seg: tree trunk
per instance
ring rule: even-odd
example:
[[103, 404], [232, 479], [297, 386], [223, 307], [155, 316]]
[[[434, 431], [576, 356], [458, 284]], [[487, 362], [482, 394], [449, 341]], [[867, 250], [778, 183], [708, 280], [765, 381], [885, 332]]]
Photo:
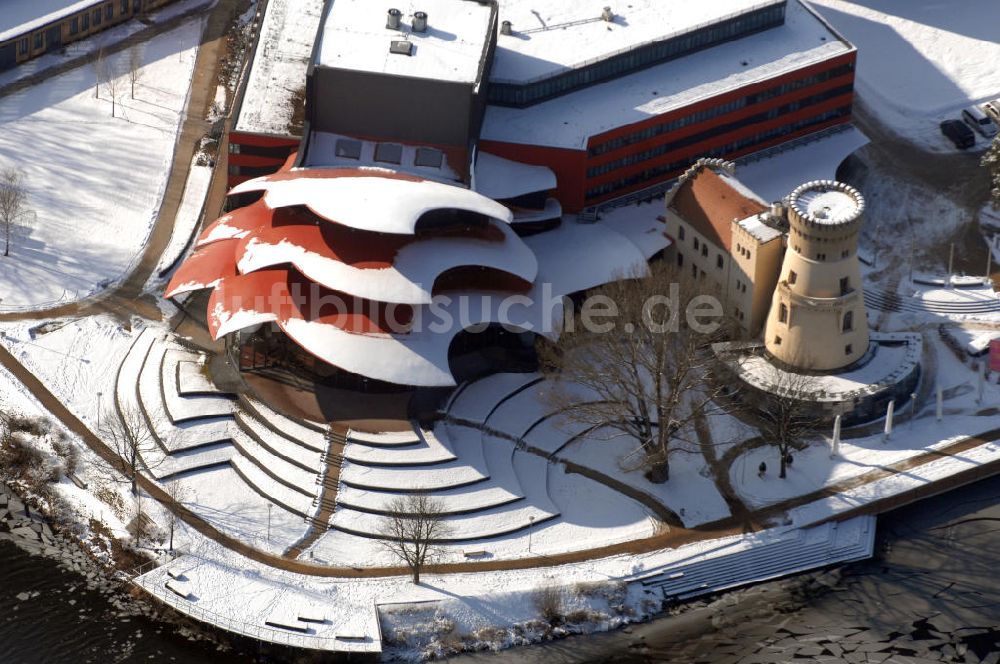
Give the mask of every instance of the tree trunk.
[[10, 240], [10, 222], [8, 219], [5, 224], [5, 246], [4, 257], [9, 256]]
[[781, 451], [780, 455], [779, 478], [784, 479], [786, 478], [786, 462], [787, 454]]
[[416, 586], [420, 584], [420, 565], [413, 565], [412, 569], [413, 575], [413, 582]]
[[649, 468], [646, 473], [646, 477], [651, 483], [658, 484], [666, 483], [669, 479], [669, 460], [665, 458], [652, 460], [650, 462]]

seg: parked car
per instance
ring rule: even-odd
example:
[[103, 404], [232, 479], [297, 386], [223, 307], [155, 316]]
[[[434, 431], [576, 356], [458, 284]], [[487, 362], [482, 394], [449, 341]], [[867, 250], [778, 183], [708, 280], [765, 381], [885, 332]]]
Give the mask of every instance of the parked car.
[[972, 128], [985, 137], [991, 138], [997, 134], [997, 126], [989, 116], [977, 104], [963, 109], [962, 114], [962, 119]]
[[975, 135], [971, 129], [961, 121], [954, 119], [942, 121], [940, 127], [941, 132], [959, 149], [966, 149], [975, 145]]

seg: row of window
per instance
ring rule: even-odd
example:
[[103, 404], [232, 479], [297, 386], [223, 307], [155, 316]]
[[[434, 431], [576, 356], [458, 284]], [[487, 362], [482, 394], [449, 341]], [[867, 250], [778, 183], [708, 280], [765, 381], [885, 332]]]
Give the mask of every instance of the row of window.
[[742, 256], [747, 259], [751, 259], [751, 250], [747, 247], [745, 247], [738, 242], [736, 246], [738, 253]]
[[[90, 30], [92, 26], [96, 28], [106, 21], [112, 21], [115, 17], [115, 10], [116, 2], [111, 1], [93, 9], [89, 9], [69, 18], [69, 35], [73, 36]], [[29, 37], [22, 37], [18, 43], [18, 54], [25, 57], [32, 51], [38, 51], [47, 46], [51, 47], [61, 45], [60, 26], [46, 28], [35, 33]], [[119, 18], [128, 16], [131, 3], [133, 13], [141, 12], [142, 7], [142, 0], [117, 0]], [[50, 42], [56, 42], [46, 44], [46, 30], [50, 33]]]
[[587, 190], [585, 196], [589, 201], [639, 184], [651, 182], [667, 174], [679, 172], [688, 167], [701, 157], [723, 157], [732, 153], [841, 117], [849, 116], [851, 112], [851, 105], [846, 105], [797, 122], [770, 129], [711, 149], [703, 153], [678, 160], [673, 162], [652, 167], [611, 182], [603, 183]]
[[853, 90], [853, 84], [847, 84], [788, 103], [748, 117], [736, 120], [639, 152], [627, 155], [618, 159], [592, 167], [587, 170], [587, 177], [591, 178], [671, 152], [750, 125], [776, 119], [781, 116], [828, 100], [848, 93]]
[[577, 69], [573, 69], [550, 78], [526, 84], [492, 83], [489, 89], [489, 101], [494, 104], [521, 107], [528, 106], [581, 88], [614, 78], [657, 64], [681, 57], [747, 35], [784, 24], [785, 2], [782, 3], [759, 9], [674, 37], [641, 46], [632, 50]]
[[765, 90], [698, 111], [694, 113], [665, 122], [649, 126], [624, 136], [620, 136], [589, 147], [588, 152], [590, 156], [598, 156], [607, 152], [636, 143], [648, 140], [656, 136], [727, 114], [745, 107], [844, 75], [853, 71], [855, 63], [851, 62], [802, 78], [789, 81]]
[[[853, 332], [853, 311], [847, 311], [844, 315], [841, 324], [841, 329], [842, 333]], [[788, 325], [789, 321], [789, 310], [786, 303], [780, 303], [779, 306], [778, 319], [779, 323]]]
[[[827, 260], [827, 254], [823, 252], [816, 252], [813, 257], [814, 260], [823, 262]], [[850, 249], [845, 249], [841, 251], [840, 259], [847, 258], [850, 254]], [[795, 252], [800, 254], [802, 253], [799, 245], [795, 244], [793, 248]]]
[[[376, 143], [374, 154], [374, 160], [378, 162], [398, 165], [402, 164], [403, 156], [403, 145], [394, 143]], [[419, 147], [415, 149], [414, 165], [420, 167], [443, 168], [444, 154], [438, 149], [423, 147]], [[357, 160], [361, 158], [363, 144], [360, 140], [342, 138], [336, 141], [335, 154], [338, 158]]]

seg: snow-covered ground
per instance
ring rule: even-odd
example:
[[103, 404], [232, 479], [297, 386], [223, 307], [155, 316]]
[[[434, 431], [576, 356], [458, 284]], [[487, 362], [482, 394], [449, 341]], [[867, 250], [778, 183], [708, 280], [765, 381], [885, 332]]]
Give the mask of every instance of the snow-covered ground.
[[126, 73], [129, 55], [127, 51], [108, 57], [108, 63], [122, 73], [116, 117], [112, 117], [109, 90], [103, 89], [95, 99], [93, 68], [81, 67], [4, 98], [0, 111], [0, 165], [23, 171], [27, 192], [28, 224], [15, 233], [10, 255], [0, 261], [0, 310], [28, 309], [80, 299], [121, 279], [138, 258], [158, 212], [170, 168], [174, 145], [185, 106], [204, 20], [197, 19], [143, 44], [144, 71], [134, 100], [129, 98]]
[[[940, 134], [938, 123], [949, 116], [957, 118], [962, 107], [1000, 97], [1000, 42], [996, 26], [1000, 24], [1000, 4], [993, 0], [970, 0], [960, 3], [920, 0], [867, 0], [863, 2], [844, 0], [810, 0], [812, 5], [858, 48], [857, 90], [861, 98], [888, 128], [934, 151], [954, 150], [952, 144]], [[988, 144], [981, 136], [977, 138], [980, 148]]]

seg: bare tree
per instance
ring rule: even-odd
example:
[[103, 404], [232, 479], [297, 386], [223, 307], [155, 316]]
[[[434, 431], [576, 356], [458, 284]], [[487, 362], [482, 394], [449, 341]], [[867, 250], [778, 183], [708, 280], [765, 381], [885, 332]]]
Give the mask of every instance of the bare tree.
[[1000, 135], [993, 140], [990, 147], [983, 155], [981, 159], [981, 164], [988, 172], [991, 182], [991, 186], [990, 193], [992, 205], [994, 209], [1000, 210]]
[[130, 405], [119, 408], [108, 408], [101, 417], [100, 431], [105, 443], [116, 455], [116, 461], [109, 465], [111, 469], [124, 476], [124, 481], [128, 483], [133, 495], [138, 496], [138, 479], [143, 469], [152, 469], [161, 463], [163, 457], [156, 453], [156, 439], [147, 424], [143, 413], [138, 405]]
[[440, 553], [439, 543], [449, 532], [448, 524], [443, 520], [444, 512], [440, 501], [424, 494], [395, 497], [389, 504], [388, 514], [379, 535], [381, 544], [398, 559], [410, 568], [414, 585], [420, 583], [420, 573], [425, 564]]
[[767, 394], [762, 396], [762, 400], [753, 405], [748, 405], [750, 419], [755, 421], [764, 440], [779, 452], [779, 477], [783, 479], [787, 477], [787, 463], [792, 452], [804, 449], [807, 444], [806, 440], [822, 423], [822, 418], [817, 412], [813, 403], [804, 396], [817, 390], [817, 379], [811, 375], [784, 370], [769, 363], [767, 381], [769, 385]]
[[118, 103], [123, 93], [123, 81], [116, 71], [109, 69], [108, 74], [104, 81], [103, 86], [106, 95], [110, 98], [112, 107], [112, 118], [117, 117], [116, 112]]
[[4, 224], [5, 244], [4, 256], [9, 256], [12, 226], [23, 213], [26, 200], [26, 192], [23, 182], [23, 174], [15, 168], [6, 168], [0, 174], [0, 223]]
[[130, 98], [135, 100], [135, 91], [136, 85], [140, 82], [144, 75], [143, 62], [143, 57], [142, 52], [138, 44], [134, 44], [129, 51], [129, 66], [128, 75], [130, 86]]
[[[696, 420], [712, 410], [723, 387], [714, 380], [714, 360], [709, 346], [724, 337], [729, 326], [724, 318], [721, 304], [713, 295], [698, 293], [695, 285], [662, 260], [651, 265], [648, 277], [623, 279], [604, 286], [591, 294], [557, 344], [540, 343], [539, 358], [555, 386], [550, 395], [551, 405], [561, 411], [564, 419], [613, 436], [628, 436], [640, 443], [640, 464], [649, 480], [658, 483], [668, 481], [672, 451], [697, 447]], [[595, 306], [603, 309], [602, 322], [594, 324]]]
[[144, 528], [144, 517], [142, 507], [142, 493], [138, 486], [138, 479], [143, 469], [152, 470], [162, 463], [164, 457], [158, 453], [155, 435], [147, 425], [144, 413], [138, 405], [129, 405], [118, 408], [110, 407], [102, 414], [100, 432], [105, 444], [115, 453], [115, 461], [103, 465], [107, 475], [113, 480], [128, 483], [135, 502], [134, 537], [137, 544], [141, 545]]

